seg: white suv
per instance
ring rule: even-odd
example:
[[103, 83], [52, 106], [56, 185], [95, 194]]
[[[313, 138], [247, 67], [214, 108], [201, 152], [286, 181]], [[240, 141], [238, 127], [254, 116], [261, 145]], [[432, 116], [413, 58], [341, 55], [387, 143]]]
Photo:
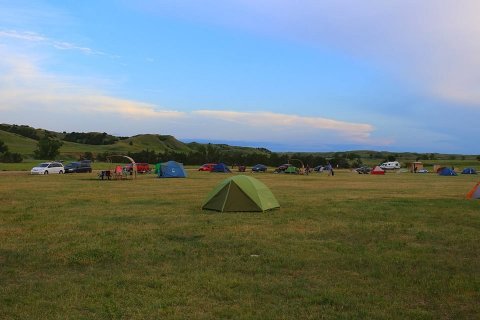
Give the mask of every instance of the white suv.
[[44, 175], [51, 173], [63, 174], [65, 171], [63, 164], [59, 162], [44, 162], [46, 163], [42, 163], [35, 167], [31, 169], [31, 174], [46, 174]]

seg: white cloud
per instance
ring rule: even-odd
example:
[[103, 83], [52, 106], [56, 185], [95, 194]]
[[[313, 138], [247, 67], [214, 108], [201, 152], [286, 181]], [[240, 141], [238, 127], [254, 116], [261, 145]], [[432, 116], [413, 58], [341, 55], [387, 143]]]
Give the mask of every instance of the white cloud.
[[77, 78], [78, 84], [60, 76], [45, 73], [36, 65], [36, 61], [27, 56], [4, 55], [0, 65], [0, 107], [0, 111], [14, 111], [20, 113], [25, 113], [25, 117], [40, 110], [48, 111], [58, 115], [72, 112], [90, 114], [104, 114], [117, 115], [131, 119], [158, 118], [175, 118], [182, 117], [184, 113], [172, 110], [165, 110], [153, 104], [115, 97], [109, 95], [96, 88], [92, 88]]
[[359, 142], [368, 142], [370, 135], [374, 129], [372, 125], [368, 124], [362, 124], [345, 122], [332, 119], [317, 117], [307, 117], [295, 115], [282, 114], [269, 112], [243, 112], [212, 110], [200, 110], [193, 113], [205, 117], [242, 124], [246, 127], [252, 127], [261, 128], [267, 131], [273, 132], [280, 131], [305, 131], [313, 133], [325, 132], [329, 132], [337, 134], [347, 140]]
[[28, 31], [6, 30], [0, 30], [0, 38], [7, 38], [24, 41], [37, 43], [47, 45], [60, 50], [71, 50], [78, 51], [84, 54], [89, 55], [107, 55], [100, 51], [94, 50], [90, 48], [76, 45], [76, 44], [64, 41], [60, 41], [52, 39], [40, 34], [34, 32]]

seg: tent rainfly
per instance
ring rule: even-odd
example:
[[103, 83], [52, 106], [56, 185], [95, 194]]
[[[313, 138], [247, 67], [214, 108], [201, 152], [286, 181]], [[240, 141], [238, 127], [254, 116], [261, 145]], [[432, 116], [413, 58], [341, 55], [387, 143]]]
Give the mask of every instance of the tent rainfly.
[[280, 207], [278, 201], [268, 187], [260, 181], [252, 177], [244, 175], [236, 175], [221, 182], [208, 194], [202, 206], [203, 210], [213, 210], [223, 212], [262, 212]]

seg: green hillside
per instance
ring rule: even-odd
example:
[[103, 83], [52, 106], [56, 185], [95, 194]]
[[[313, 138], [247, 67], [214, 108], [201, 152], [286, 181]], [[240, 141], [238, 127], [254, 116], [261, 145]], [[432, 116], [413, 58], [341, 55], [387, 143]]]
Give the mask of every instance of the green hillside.
[[[8, 146], [10, 151], [22, 154], [25, 157], [31, 157], [37, 147], [37, 140], [27, 137], [27, 134], [31, 135], [36, 133], [37, 138], [46, 135], [62, 140], [63, 144], [60, 150], [61, 156], [68, 158], [75, 158], [87, 152], [91, 152], [95, 154], [108, 152], [109, 153], [134, 153], [149, 150], [157, 153], [174, 152], [179, 152], [188, 153], [193, 151], [197, 151], [214, 146], [219, 150], [238, 153], [269, 153], [269, 150], [255, 148], [235, 146], [231, 146], [224, 144], [203, 144], [194, 142], [186, 143], [181, 142], [171, 135], [147, 134], [141, 134], [126, 138], [121, 138], [113, 144], [88, 144], [66, 141], [63, 139], [69, 134], [65, 132], [55, 132], [43, 129], [34, 128], [24, 125], [19, 125], [0, 124], [0, 139]], [[20, 135], [25, 131], [26, 135]]]
[[0, 138], [8, 147], [10, 152], [20, 153], [21, 155], [33, 154], [33, 150], [36, 150], [37, 141], [17, 134], [4, 131], [0, 129]]

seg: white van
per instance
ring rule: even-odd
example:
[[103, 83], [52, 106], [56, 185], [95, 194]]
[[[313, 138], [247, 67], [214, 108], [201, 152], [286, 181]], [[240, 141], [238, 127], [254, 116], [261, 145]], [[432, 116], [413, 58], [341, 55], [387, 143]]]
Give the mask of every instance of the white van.
[[386, 162], [381, 164], [380, 167], [381, 168], [385, 170], [387, 170], [392, 169], [390, 170], [396, 169], [400, 169], [401, 167], [400, 163], [397, 161], [393, 161], [389, 162]]

